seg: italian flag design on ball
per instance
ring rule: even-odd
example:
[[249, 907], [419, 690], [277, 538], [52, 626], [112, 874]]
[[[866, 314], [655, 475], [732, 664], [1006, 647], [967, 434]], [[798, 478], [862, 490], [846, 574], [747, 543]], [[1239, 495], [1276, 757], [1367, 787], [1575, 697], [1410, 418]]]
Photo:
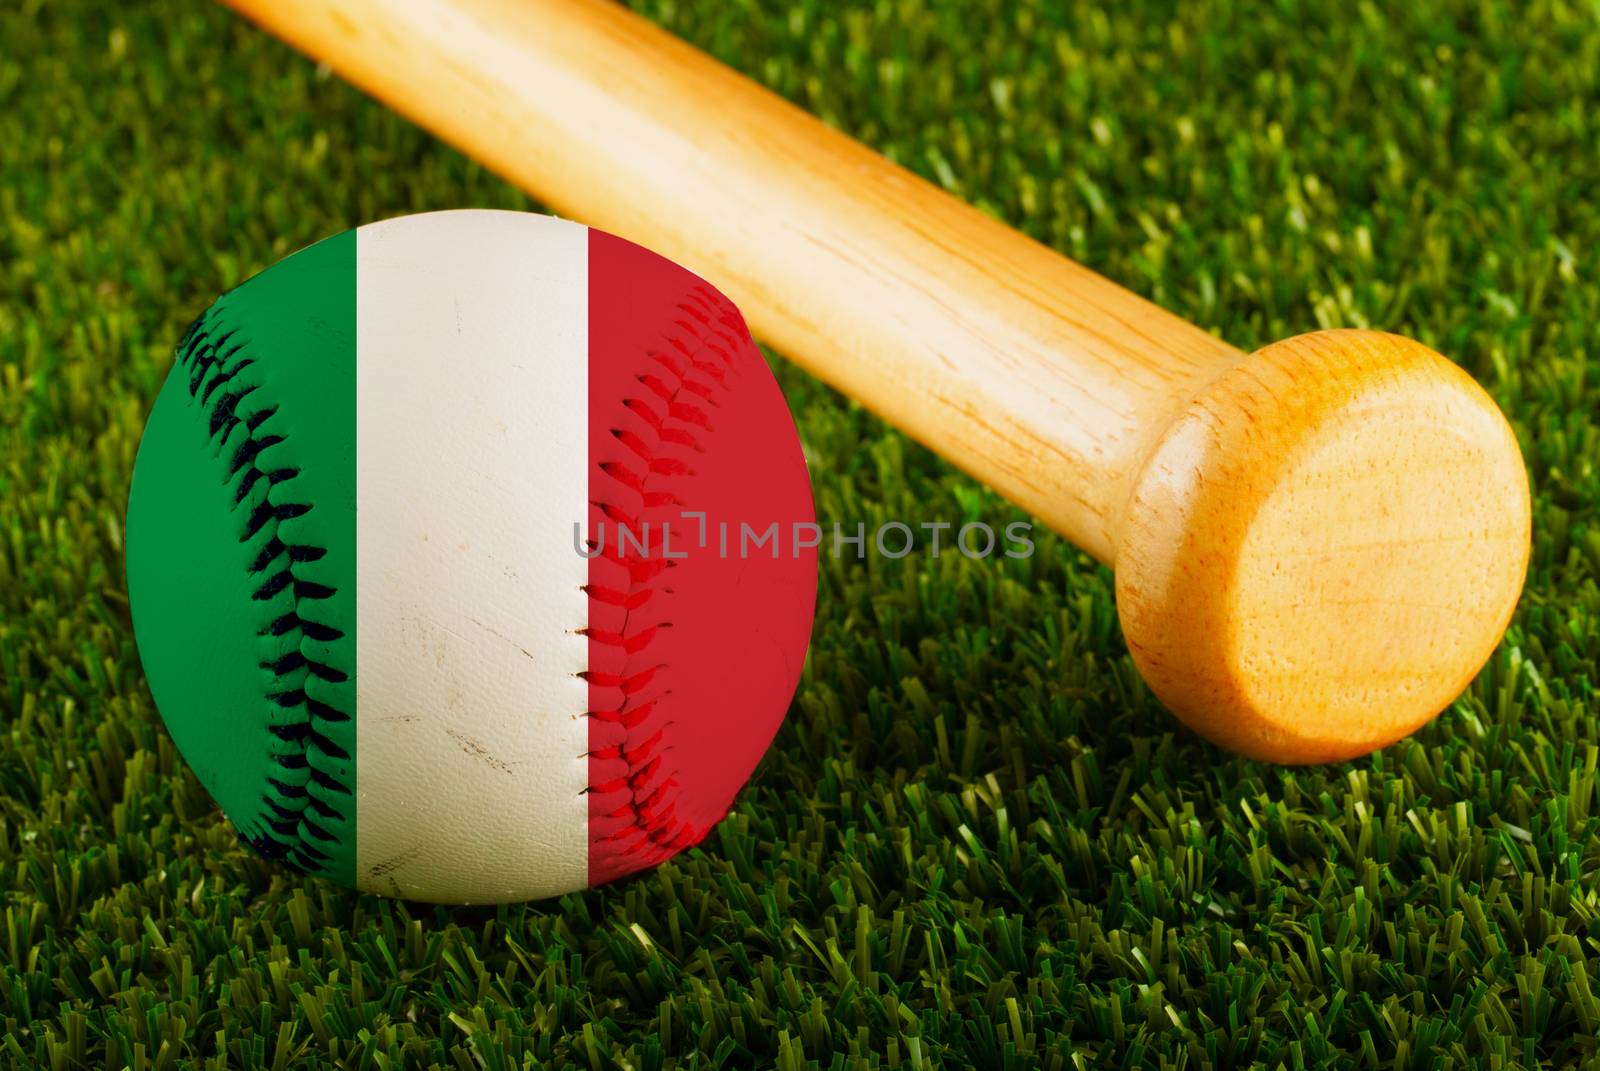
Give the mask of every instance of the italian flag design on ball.
[[[147, 425], [133, 476], [126, 536], [135, 635], [153, 695], [180, 750], [242, 836], [265, 855], [350, 886], [420, 900], [469, 903], [528, 900], [593, 886], [655, 864], [701, 839], [724, 814], [773, 737], [797, 686], [813, 616], [816, 576], [814, 541], [790, 536], [814, 521], [807, 471], [787, 405], [736, 309], [703, 279], [627, 241], [566, 221], [521, 212], [459, 211], [400, 217], [337, 235], [295, 254], [221, 297], [188, 331]], [[722, 524], [779, 537], [747, 550], [717, 537]]]

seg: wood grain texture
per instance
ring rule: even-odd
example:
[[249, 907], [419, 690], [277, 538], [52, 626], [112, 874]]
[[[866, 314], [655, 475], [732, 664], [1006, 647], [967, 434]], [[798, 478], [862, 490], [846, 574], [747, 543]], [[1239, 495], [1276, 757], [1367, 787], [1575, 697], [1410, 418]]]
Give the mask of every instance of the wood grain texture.
[[1268, 345], [1218, 377], [1169, 426], [1138, 480], [1125, 519], [1116, 575], [1119, 614], [1135, 663], [1169, 708], [1204, 735], [1243, 753], [1276, 761], [1317, 762], [1353, 757], [1407, 736], [1459, 695], [1498, 643], [1517, 601], [1528, 563], [1531, 517], [1525, 470], [1514, 435], [1494, 402], [1460, 369], [1425, 346], [1398, 336], [1369, 331], [1327, 331]]
[[225, 1], [562, 212], [655, 249], [704, 275], [737, 302], [757, 336], [960, 466], [1118, 570], [1119, 607], [1140, 669], [1179, 716], [1212, 738], [1259, 757], [1304, 762], [1360, 753], [1410, 731], [1446, 705], [1492, 651], [1519, 592], [1528, 550], [1528, 492], [1517, 446], [1493, 402], [1452, 364], [1421, 346], [1370, 333], [1332, 333], [1279, 344], [1251, 357], [968, 206], [618, 6], [586, 0], [229, 0]]
[[615, 4], [566, 0], [234, 0], [234, 6], [566, 214], [654, 249], [705, 276], [736, 301], [758, 337], [946, 456], [1101, 559], [1111, 562], [1127, 478], [1177, 404], [1212, 368], [1239, 359], [1238, 350], [984, 215]]

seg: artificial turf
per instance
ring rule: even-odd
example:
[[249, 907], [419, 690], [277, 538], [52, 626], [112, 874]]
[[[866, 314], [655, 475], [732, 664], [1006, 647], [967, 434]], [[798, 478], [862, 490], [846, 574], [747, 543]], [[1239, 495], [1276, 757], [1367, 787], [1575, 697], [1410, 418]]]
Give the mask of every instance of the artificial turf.
[[[811, 658], [787, 725], [733, 813], [698, 849], [646, 876], [559, 902], [453, 911], [357, 895], [274, 867], [242, 848], [172, 748], [141, 677], [129, 626], [121, 549], [127, 484], [141, 425], [183, 327], [218, 292], [319, 236], [394, 213], [458, 206], [532, 207], [523, 196], [226, 12], [203, 3], [7, 0], [0, 8], [0, 863], [6, 899], [0, 935], [0, 1063], [18, 1067], [725, 1068], [1471, 1067], [1600, 1066], [1600, 823], [1596, 667], [1600, 654], [1600, 9], [1592, 0], [1065, 4], [940, 0], [643, 3], [653, 18], [960, 195], [1245, 348], [1318, 326], [1375, 325], [1412, 334], [1458, 359], [1501, 403], [1521, 439], [1535, 490], [1534, 553], [1527, 590], [1505, 641], [1464, 697], [1415, 737], [1355, 763], [1287, 770], [1234, 758], [1181, 730], [1139, 682], [1118, 633], [1108, 572], [1042, 532], [1032, 559], [825, 560]], [[825, 521], [1019, 519], [995, 497], [780, 360]]]

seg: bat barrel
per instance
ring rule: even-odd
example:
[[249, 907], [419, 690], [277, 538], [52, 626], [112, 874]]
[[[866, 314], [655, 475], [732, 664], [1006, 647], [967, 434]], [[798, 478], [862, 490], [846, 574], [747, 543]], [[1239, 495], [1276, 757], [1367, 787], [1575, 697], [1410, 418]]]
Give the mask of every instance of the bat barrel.
[[1326, 331], [1274, 343], [1228, 369], [1204, 388], [1165, 430], [1136, 480], [1122, 525], [1116, 576], [1119, 616], [1132, 655], [1146, 681], [1181, 719], [1205, 735], [1246, 754], [1277, 761], [1318, 762], [1351, 758], [1411, 734], [1459, 694], [1494, 650], [1515, 607], [1528, 564], [1531, 514], [1526, 474], [1517, 441], [1494, 401], [1457, 366], [1415, 341], [1373, 331]]

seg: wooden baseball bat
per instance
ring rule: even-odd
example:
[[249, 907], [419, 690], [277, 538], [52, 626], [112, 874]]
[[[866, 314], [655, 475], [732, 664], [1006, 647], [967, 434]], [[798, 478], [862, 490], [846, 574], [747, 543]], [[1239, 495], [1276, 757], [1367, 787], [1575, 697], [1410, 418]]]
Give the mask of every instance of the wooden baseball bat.
[[1493, 401], [1456, 366], [1416, 342], [1365, 330], [1304, 335], [1247, 355], [952, 197], [623, 8], [595, 0], [225, 0], [238, 10], [560, 211], [648, 246], [696, 270], [733, 297], [760, 338], [988, 484], [1115, 569], [1119, 612], [1134, 661], [1165, 704], [1200, 733], [1249, 755], [1279, 761], [1325, 761], [1361, 754], [1410, 733], [1452, 701], [1495, 648], [1518, 599], [1529, 553], [1530, 499], [1517, 441]]

